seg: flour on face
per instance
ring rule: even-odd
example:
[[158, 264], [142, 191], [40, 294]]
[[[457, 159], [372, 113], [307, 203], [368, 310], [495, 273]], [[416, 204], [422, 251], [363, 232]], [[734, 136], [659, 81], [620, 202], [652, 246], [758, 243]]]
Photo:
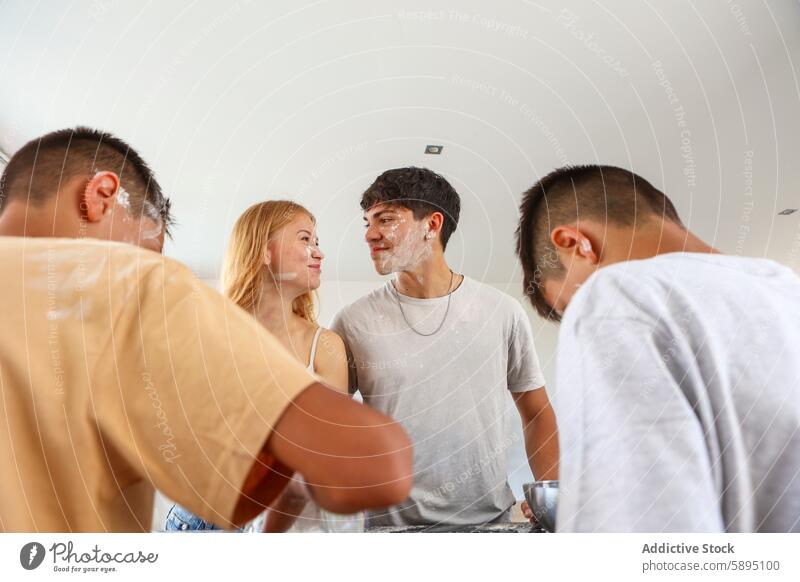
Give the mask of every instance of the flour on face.
[[[143, 221], [139, 236], [139, 241], [148, 240], [159, 240], [163, 230], [161, 217], [155, 206], [147, 200], [143, 200], [141, 219], [148, 219], [153, 225], [149, 228], [145, 228]], [[124, 223], [131, 223], [134, 218], [130, 200], [130, 195], [120, 184], [116, 199], [116, 204], [123, 210], [122, 219]], [[124, 242], [136, 243], [138, 241], [130, 240]]]
[[404, 218], [391, 225], [384, 236], [393, 247], [389, 250], [382, 253], [378, 261], [378, 271], [383, 275], [401, 271], [414, 271], [433, 254], [433, 241], [428, 238], [429, 226], [424, 222], [412, 221], [411, 226], [406, 234], [401, 238], [398, 233], [400, 225], [407, 222]]

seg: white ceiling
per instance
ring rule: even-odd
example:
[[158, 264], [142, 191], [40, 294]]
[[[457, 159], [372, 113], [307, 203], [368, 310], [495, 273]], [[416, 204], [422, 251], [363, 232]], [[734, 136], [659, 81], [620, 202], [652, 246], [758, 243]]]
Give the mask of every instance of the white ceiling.
[[[114, 131], [132, 143], [150, 162], [171, 197], [180, 226], [167, 250], [204, 277], [215, 277], [232, 222], [250, 203], [272, 197], [296, 198], [317, 214], [329, 279], [364, 280], [375, 278], [362, 237], [359, 193], [384, 169], [411, 164], [428, 166], [444, 174], [463, 196], [462, 221], [448, 253], [452, 263], [473, 276], [498, 283], [519, 277], [511, 248], [519, 194], [544, 173], [563, 163], [605, 162], [632, 168], [666, 190], [688, 224], [704, 238], [729, 252], [772, 257], [800, 269], [800, 215], [776, 216], [783, 207], [800, 207], [800, 8], [796, 2], [670, 2], [438, 1], [402, 3], [381, 1], [310, 2], [154, 2], [102, 0], [71, 2], [0, 1], [0, 148], [10, 153], [38, 133], [82, 123]], [[425, 144], [444, 144], [443, 156], [424, 155]], [[681, 128], [674, 108], [683, 107], [685, 125]], [[752, 191], [745, 175], [752, 161]]]

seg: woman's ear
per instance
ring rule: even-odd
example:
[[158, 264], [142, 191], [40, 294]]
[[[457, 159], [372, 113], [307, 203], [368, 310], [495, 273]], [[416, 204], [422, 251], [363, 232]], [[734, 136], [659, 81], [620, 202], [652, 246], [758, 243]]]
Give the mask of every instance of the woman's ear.
[[86, 184], [81, 200], [81, 208], [86, 217], [89, 222], [100, 222], [105, 215], [109, 215], [114, 205], [119, 192], [120, 184], [119, 178], [114, 172], [106, 171], [102, 171], [95, 174]]
[[264, 253], [264, 265], [268, 267], [271, 266], [272, 256], [271, 249], [267, 248]]

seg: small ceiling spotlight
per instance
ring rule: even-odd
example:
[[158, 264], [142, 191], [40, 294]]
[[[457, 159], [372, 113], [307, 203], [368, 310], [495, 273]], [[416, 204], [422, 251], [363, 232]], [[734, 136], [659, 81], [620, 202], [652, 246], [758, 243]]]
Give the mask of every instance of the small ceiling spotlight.
[[443, 147], [442, 145], [427, 145], [425, 149], [425, 154], [431, 154], [438, 155], [442, 153]]
[[788, 208], [783, 210], [778, 213], [780, 215], [790, 215], [798, 211], [800, 209], [794, 208]]

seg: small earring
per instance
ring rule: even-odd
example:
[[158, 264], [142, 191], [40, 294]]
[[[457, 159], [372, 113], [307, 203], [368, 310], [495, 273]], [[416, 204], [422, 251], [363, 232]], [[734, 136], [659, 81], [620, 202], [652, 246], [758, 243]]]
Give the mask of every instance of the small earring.
[[433, 238], [433, 233], [429, 232], [425, 235], [426, 240], [429, 240]]

